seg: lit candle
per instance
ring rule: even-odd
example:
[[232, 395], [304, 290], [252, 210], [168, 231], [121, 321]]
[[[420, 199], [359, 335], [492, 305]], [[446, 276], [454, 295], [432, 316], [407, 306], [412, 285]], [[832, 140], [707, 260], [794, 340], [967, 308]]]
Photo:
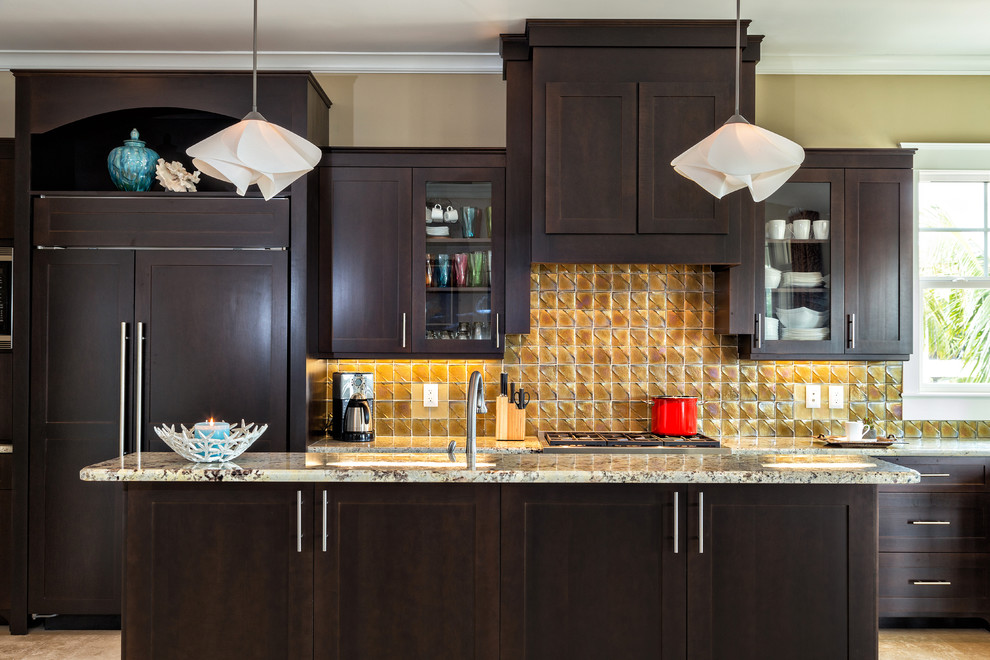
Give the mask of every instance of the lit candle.
[[223, 439], [229, 437], [230, 424], [223, 422], [215, 422], [211, 417], [208, 421], [194, 424], [194, 437], [200, 439]]

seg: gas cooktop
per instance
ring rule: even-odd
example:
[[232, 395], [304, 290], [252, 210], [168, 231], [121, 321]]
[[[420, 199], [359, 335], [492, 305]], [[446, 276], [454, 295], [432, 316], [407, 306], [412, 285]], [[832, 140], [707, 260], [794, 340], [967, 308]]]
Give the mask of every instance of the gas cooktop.
[[541, 432], [540, 437], [541, 446], [544, 453], [729, 453], [730, 449], [722, 448], [719, 441], [700, 434], [691, 436], [664, 436], [643, 432]]

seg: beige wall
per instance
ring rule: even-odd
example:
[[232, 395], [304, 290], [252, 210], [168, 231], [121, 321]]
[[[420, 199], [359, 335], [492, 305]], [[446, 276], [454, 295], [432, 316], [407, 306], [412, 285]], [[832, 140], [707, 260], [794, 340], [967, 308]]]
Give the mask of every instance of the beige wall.
[[0, 71], [0, 137], [14, 137], [15, 132], [14, 119], [14, 76], [8, 71]]
[[339, 75], [321, 74], [317, 77], [333, 104], [330, 114], [330, 142], [332, 146], [419, 147], [503, 147], [505, 143], [505, 84], [499, 75], [452, 74], [381, 74]]
[[896, 147], [899, 142], [990, 142], [990, 123], [987, 119], [987, 110], [990, 106], [990, 81], [984, 76], [787, 76], [769, 75], [757, 77], [757, 120], [761, 126], [790, 138], [807, 147]]

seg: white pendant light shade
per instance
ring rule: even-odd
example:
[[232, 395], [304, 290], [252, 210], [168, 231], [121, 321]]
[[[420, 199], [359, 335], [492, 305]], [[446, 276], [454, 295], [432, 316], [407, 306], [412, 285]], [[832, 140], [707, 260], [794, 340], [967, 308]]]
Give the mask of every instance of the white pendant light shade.
[[749, 123], [739, 115], [735, 115], [716, 131], [674, 159], [671, 164], [678, 173], [696, 182], [712, 195], [718, 198], [744, 187], [748, 187], [755, 202], [763, 201], [784, 184], [800, 166], [804, 159], [804, 150], [795, 142]]
[[188, 148], [186, 153], [193, 158], [193, 165], [202, 172], [214, 178], [234, 184], [238, 194], [243, 196], [250, 185], [257, 184], [265, 200], [269, 200], [301, 176], [315, 167], [322, 155], [320, 148], [287, 129], [266, 121], [260, 114], [253, 112], [240, 122], [221, 131]]

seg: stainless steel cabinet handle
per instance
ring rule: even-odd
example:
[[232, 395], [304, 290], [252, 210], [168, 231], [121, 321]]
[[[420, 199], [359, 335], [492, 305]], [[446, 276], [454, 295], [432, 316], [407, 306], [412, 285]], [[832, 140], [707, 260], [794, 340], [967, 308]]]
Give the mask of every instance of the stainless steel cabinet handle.
[[122, 459], [125, 454], [125, 443], [126, 403], [126, 356], [127, 326], [127, 322], [121, 322], [120, 337], [120, 402], [119, 443], [120, 455]]
[[914, 585], [925, 585], [946, 586], [951, 585], [951, 581], [939, 580], [932, 581], [930, 580], [913, 580], [910, 582]]
[[327, 516], [328, 502], [328, 493], [324, 489], [322, 499], [322, 551], [327, 552], [328, 528]]
[[758, 312], [755, 316], [755, 327], [754, 342], [756, 348], [762, 348], [762, 314]]
[[402, 348], [406, 348], [406, 313], [403, 313], [402, 316], [402, 345], [401, 343]]
[[848, 314], [848, 331], [849, 335], [848, 346], [849, 349], [855, 349], [855, 334], [856, 330], [855, 323], [855, 314]]
[[302, 524], [302, 491], [297, 489], [297, 552], [302, 553], [302, 539], [303, 535]]
[[496, 312], [495, 317], [495, 328], [496, 348], [500, 348], [500, 335], [499, 326], [500, 328], [499, 319], [499, 314], [500, 313]]
[[143, 375], [143, 356], [144, 326], [144, 322], [137, 322], [137, 332], [135, 340], [136, 361], [135, 388], [136, 393], [135, 412], [135, 446], [139, 459], [142, 448], [142, 429]]
[[704, 499], [703, 492], [699, 492], [699, 554], [704, 554]]
[[949, 477], [952, 475], [949, 473], [920, 473], [920, 477]]
[[679, 493], [675, 490], [674, 495], [673, 524], [674, 528], [673, 549], [674, 555], [679, 552], [678, 546], [679, 536]]
[[922, 521], [909, 521], [909, 524], [914, 525], [943, 525], [947, 526], [952, 523], [949, 521]]

